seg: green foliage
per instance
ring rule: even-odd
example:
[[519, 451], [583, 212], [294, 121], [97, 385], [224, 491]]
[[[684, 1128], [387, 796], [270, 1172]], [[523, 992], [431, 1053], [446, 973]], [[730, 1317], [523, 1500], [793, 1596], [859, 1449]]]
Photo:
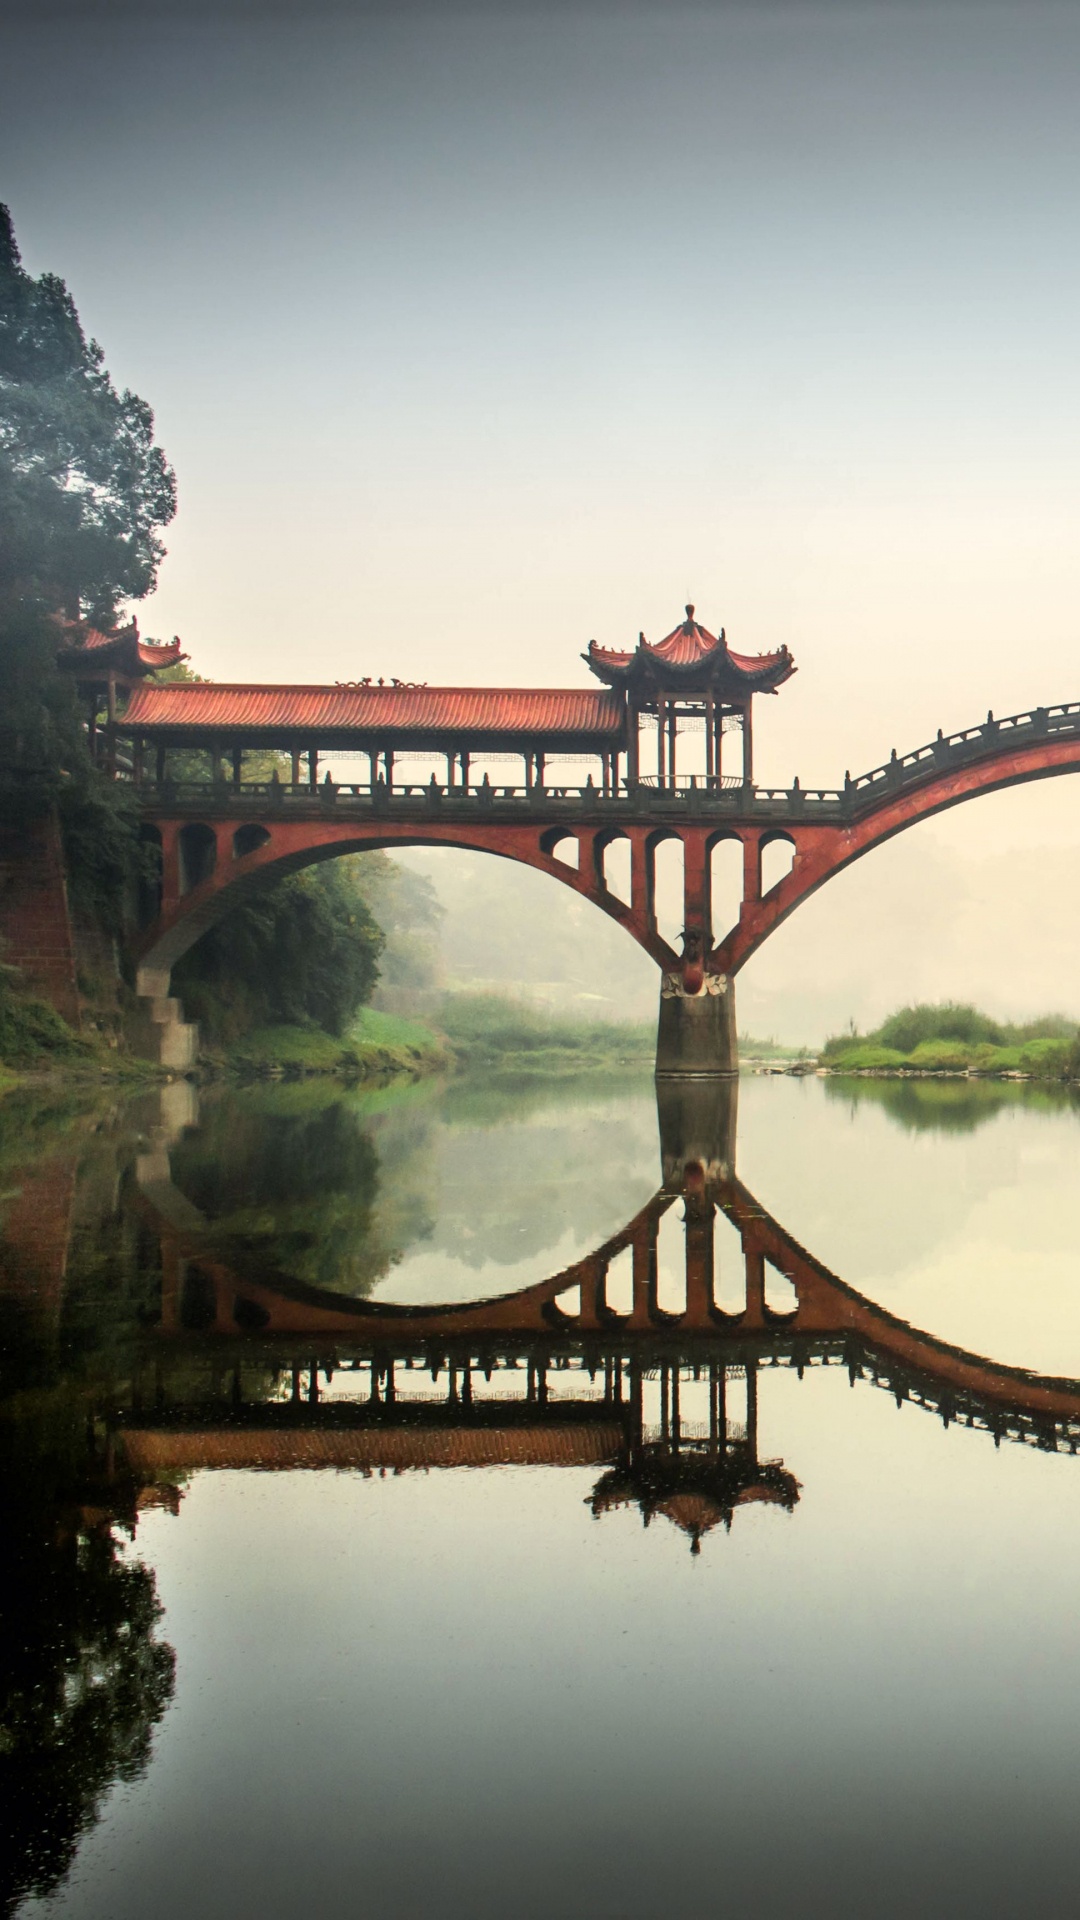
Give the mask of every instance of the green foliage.
[[69, 900], [76, 913], [118, 939], [122, 935], [128, 904], [147, 851], [139, 839], [140, 818], [134, 789], [110, 780], [96, 768], [84, 762], [60, 791], [57, 810], [62, 833]]
[[882, 1047], [871, 1040], [855, 1040], [847, 1046], [836, 1047], [832, 1041], [828, 1043], [825, 1057], [829, 1064], [846, 1071], [862, 1071], [894, 1068], [904, 1064], [905, 1055], [894, 1048]]
[[175, 479], [153, 437], [153, 414], [146, 403], [128, 390], [118, 394], [105, 370], [100, 345], [87, 341], [66, 284], [50, 272], [35, 280], [22, 267], [7, 207], [0, 209], [0, 505], [5, 531], [0, 568], [0, 592], [38, 597], [50, 610], [77, 595], [97, 618], [112, 618], [120, 600], [143, 597], [152, 589], [163, 548], [157, 533], [176, 513]]
[[50, 1060], [69, 1060], [87, 1055], [92, 1050], [45, 1001], [18, 993], [13, 968], [0, 966], [0, 1059], [9, 1064], [18, 1066], [39, 1065]]
[[971, 1005], [951, 1002], [938, 1005], [919, 1004], [902, 1008], [885, 1020], [872, 1037], [880, 1044], [906, 1054], [927, 1042], [951, 1041], [974, 1045], [985, 1043], [1000, 1045], [1004, 1036], [1002, 1026]]
[[821, 1054], [822, 1063], [839, 1072], [889, 1071], [903, 1068], [913, 1072], [945, 1074], [968, 1073], [997, 1074], [1018, 1073], [1047, 1080], [1080, 1077], [1080, 1043], [1075, 1022], [1055, 1013], [1024, 1023], [999, 1022], [969, 1004], [948, 1002], [940, 1005], [920, 1004], [899, 1009], [866, 1037], [854, 1032], [830, 1037]]
[[356, 1077], [395, 1071], [413, 1072], [449, 1065], [450, 1057], [444, 1043], [422, 1024], [365, 1007], [357, 1014], [339, 1039], [319, 1027], [277, 1024], [248, 1031], [229, 1048], [228, 1065], [237, 1072], [258, 1074], [280, 1068], [287, 1073], [335, 1073]]
[[512, 1067], [515, 1071], [556, 1072], [611, 1067], [650, 1059], [656, 1044], [652, 1028], [580, 1021], [553, 1015], [530, 1004], [491, 994], [474, 993], [446, 996], [440, 1014], [440, 1023], [455, 1050], [470, 1067]]
[[214, 926], [174, 969], [173, 982], [189, 1016], [201, 1022], [210, 1036], [227, 1045], [251, 1029], [281, 1022], [301, 1026], [311, 1023], [338, 1037], [375, 986], [383, 937], [342, 862], [331, 862], [288, 878], [254, 897]]
[[207, 1218], [207, 1246], [237, 1270], [263, 1278], [272, 1271], [321, 1287], [362, 1294], [395, 1257], [373, 1229], [372, 1212], [379, 1189], [378, 1155], [368, 1130], [340, 1094], [325, 1101], [317, 1089], [315, 1105], [300, 1111], [263, 1099], [256, 1107], [241, 1096], [224, 1098], [205, 1108], [200, 1128], [177, 1145], [171, 1155], [174, 1181]]
[[28, 776], [41, 785], [40, 798], [52, 798], [58, 774], [86, 757], [69, 678], [56, 670], [56, 612], [84, 610], [99, 621], [109, 621], [122, 600], [142, 597], [152, 589], [163, 550], [158, 532], [175, 515], [175, 479], [153, 437], [153, 412], [139, 396], [114, 389], [97, 342], [87, 341], [66, 285], [52, 273], [33, 279], [22, 266], [7, 207], [0, 207], [0, 703], [0, 760], [25, 776], [11, 786], [25, 802]]

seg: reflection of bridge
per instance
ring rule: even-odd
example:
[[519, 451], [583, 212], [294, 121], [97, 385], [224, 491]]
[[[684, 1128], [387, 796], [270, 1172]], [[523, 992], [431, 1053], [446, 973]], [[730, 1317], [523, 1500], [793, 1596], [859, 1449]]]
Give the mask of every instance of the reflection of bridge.
[[[1075, 1453], [1080, 1443], [1080, 1384], [999, 1364], [935, 1339], [876, 1306], [823, 1267], [763, 1210], [731, 1170], [732, 1100], [725, 1114], [699, 1099], [696, 1112], [668, 1096], [662, 1104], [667, 1185], [620, 1231], [589, 1255], [542, 1283], [499, 1298], [464, 1305], [413, 1307], [356, 1300], [239, 1272], [212, 1251], [212, 1232], [169, 1183], [161, 1155], [142, 1162], [143, 1215], [162, 1245], [162, 1289], [153, 1409], [133, 1411], [126, 1438], [130, 1465], [144, 1479], [212, 1467], [338, 1466], [367, 1471], [522, 1463], [604, 1467], [592, 1499], [595, 1513], [634, 1501], [646, 1517], [663, 1512], [697, 1540], [748, 1502], [794, 1507], [799, 1485], [781, 1463], [759, 1459], [758, 1384], [769, 1369], [832, 1366], [952, 1422], [1043, 1449]], [[170, 1393], [169, 1377], [187, 1378], [196, 1355], [219, 1370], [226, 1395], [203, 1400]], [[661, 1243], [677, 1223], [678, 1275]], [[729, 1261], [738, 1262], [738, 1287], [730, 1286]]]
[[[366, 848], [429, 845], [485, 851], [532, 866], [575, 889], [623, 925], [663, 970], [658, 1068], [661, 1072], [727, 1072], [735, 1063], [733, 976], [797, 905], [848, 864], [909, 825], [975, 795], [1080, 768], [1080, 703], [1043, 708], [974, 726], [887, 762], [836, 789], [764, 789], [754, 784], [751, 721], [754, 695], [776, 692], [796, 670], [786, 649], [756, 658], [737, 655], [687, 609], [686, 621], [660, 642], [620, 654], [591, 645], [586, 658], [604, 689], [454, 689], [360, 683], [330, 688], [148, 684], [153, 658], [131, 635], [91, 636], [70, 653], [92, 716], [108, 703], [100, 750], [140, 785], [148, 842], [160, 850], [160, 882], [138, 941], [142, 987], [164, 1026], [170, 967], [212, 923], [254, 888], [315, 861]], [[672, 845], [682, 865], [682, 927], [675, 946], [658, 924], [657, 862], [663, 847]], [[254, 750], [276, 753], [290, 778], [250, 779], [244, 758]], [[739, 869], [733, 921], [713, 908], [728, 859]], [[365, 764], [366, 779], [344, 782], [319, 768], [352, 757]], [[735, 729], [742, 743], [739, 774], [723, 772], [724, 740]], [[775, 878], [770, 870], [778, 847], [789, 868]], [[699, 767], [685, 771], [686, 753], [697, 746]], [[201, 756], [207, 778], [190, 777]], [[505, 760], [519, 763], [508, 783]]]

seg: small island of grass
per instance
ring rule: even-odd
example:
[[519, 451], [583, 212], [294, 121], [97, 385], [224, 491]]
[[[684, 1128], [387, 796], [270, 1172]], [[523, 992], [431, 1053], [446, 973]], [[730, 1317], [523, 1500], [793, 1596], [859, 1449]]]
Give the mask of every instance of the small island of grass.
[[1001, 1022], [968, 1004], [947, 1002], [906, 1006], [893, 1013], [875, 1029], [864, 1034], [854, 1029], [827, 1039], [818, 1063], [832, 1073], [979, 1075], [1065, 1080], [1080, 1078], [1080, 1028], [1076, 1021], [1055, 1013], [1022, 1023]]

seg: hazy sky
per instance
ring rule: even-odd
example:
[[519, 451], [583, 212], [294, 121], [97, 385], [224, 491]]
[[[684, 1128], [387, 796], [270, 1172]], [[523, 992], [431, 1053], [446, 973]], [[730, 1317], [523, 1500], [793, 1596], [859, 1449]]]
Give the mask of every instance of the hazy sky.
[[[62, 272], [115, 377], [148, 397], [179, 479], [181, 505], [157, 595], [139, 615], [150, 634], [180, 633], [197, 666], [214, 677], [329, 680], [379, 672], [446, 682], [583, 683], [582, 645], [666, 632], [688, 597], [744, 651], [791, 645], [800, 674], [758, 717], [760, 777], [830, 781], [983, 715], [1080, 695], [1080, 502], [1079, 7], [895, 5], [475, 7], [48, 7], [6, 7], [0, 68], [0, 179], [29, 268]], [[1080, 787], [1061, 782], [962, 810], [939, 829], [956, 847], [1080, 842]]]

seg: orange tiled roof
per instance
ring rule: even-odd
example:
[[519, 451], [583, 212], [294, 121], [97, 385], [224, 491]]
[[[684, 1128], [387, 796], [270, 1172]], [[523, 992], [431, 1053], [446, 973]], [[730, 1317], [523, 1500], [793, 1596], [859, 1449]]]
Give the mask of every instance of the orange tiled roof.
[[64, 659], [77, 670], [80, 658], [90, 656], [96, 669], [111, 667], [128, 672], [151, 671], [174, 663], [184, 658], [178, 637], [166, 642], [146, 641], [139, 633], [137, 622], [133, 619], [126, 627], [104, 631], [87, 623], [67, 622], [64, 628]]
[[135, 687], [124, 715], [124, 726], [138, 731], [164, 729], [189, 732], [208, 727], [230, 732], [304, 731], [376, 734], [387, 730], [420, 734], [565, 735], [602, 738], [607, 743], [620, 737], [624, 722], [622, 701], [616, 693], [595, 689], [477, 689], [403, 686], [288, 686], [178, 683]]
[[766, 655], [746, 656], [733, 652], [727, 645], [724, 630], [716, 636], [696, 621], [694, 605], [688, 604], [684, 621], [656, 644], [649, 643], [641, 635], [636, 651], [622, 651], [604, 648], [591, 640], [585, 660], [601, 678], [620, 681], [626, 678], [637, 665], [651, 662], [683, 674], [705, 666], [713, 660], [733, 683], [745, 682], [748, 690], [770, 690], [788, 678], [796, 670], [786, 647]]

